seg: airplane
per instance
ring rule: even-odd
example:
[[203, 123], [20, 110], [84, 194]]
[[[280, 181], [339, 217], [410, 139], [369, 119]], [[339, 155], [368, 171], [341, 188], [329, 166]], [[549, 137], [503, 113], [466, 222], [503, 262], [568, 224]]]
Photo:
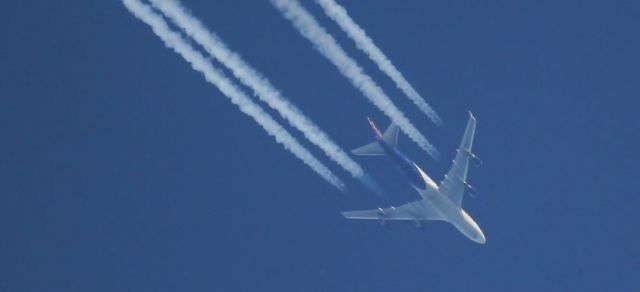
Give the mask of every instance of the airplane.
[[461, 206], [465, 190], [475, 196], [476, 192], [466, 180], [470, 160], [479, 165], [481, 161], [471, 150], [476, 124], [476, 120], [473, 114], [469, 111], [469, 119], [461, 142], [452, 165], [442, 182], [438, 185], [415, 163], [397, 149], [399, 129], [397, 125], [391, 124], [383, 134], [371, 118], [367, 118], [375, 134], [375, 142], [352, 150], [353, 155], [365, 155], [374, 156], [385, 155], [390, 157], [409, 179], [411, 184], [420, 194], [421, 199], [395, 207], [381, 208], [366, 210], [341, 212], [344, 217], [350, 219], [362, 219], [379, 220], [382, 225], [387, 227], [387, 220], [402, 220], [415, 221], [418, 228], [422, 228], [422, 221], [433, 220], [444, 221], [450, 223], [463, 234], [473, 241], [482, 244], [486, 244], [486, 238], [478, 225]]

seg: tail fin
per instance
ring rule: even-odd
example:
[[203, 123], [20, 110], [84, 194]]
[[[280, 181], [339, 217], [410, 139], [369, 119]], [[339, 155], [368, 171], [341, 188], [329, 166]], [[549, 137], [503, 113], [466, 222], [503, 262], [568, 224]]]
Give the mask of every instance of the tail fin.
[[[373, 156], [380, 155], [384, 155], [385, 153], [384, 149], [381, 147], [377, 141], [376, 141], [355, 149], [350, 152], [355, 155], [369, 155]], [[388, 145], [392, 147], [396, 147], [398, 141], [399, 127], [392, 123], [384, 132], [381, 137], [381, 140], [388, 144]], [[378, 132], [376, 126], [371, 119], [370, 122], [374, 131]]]
[[393, 147], [397, 147], [399, 132], [399, 127], [393, 123], [388, 126], [388, 127], [385, 131], [382, 138], [387, 144]]

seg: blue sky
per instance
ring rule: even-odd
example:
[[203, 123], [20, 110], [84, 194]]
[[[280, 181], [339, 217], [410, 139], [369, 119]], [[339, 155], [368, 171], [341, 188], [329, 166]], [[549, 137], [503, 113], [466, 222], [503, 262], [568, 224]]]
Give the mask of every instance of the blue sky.
[[[376, 198], [309, 143], [304, 144], [346, 181], [349, 193], [339, 193], [278, 144], [181, 59], [117, 1], [13, 1], [0, 10], [0, 146], [0, 291], [389, 291], [634, 291], [640, 289], [640, 209], [638, 91], [640, 6], [635, 1], [578, 1], [529, 3], [452, 1], [340, 1], [444, 120], [439, 128], [422, 115], [311, 0], [302, 2], [386, 92], [442, 154], [438, 161], [429, 157], [404, 135], [399, 146], [438, 182], [448, 168], [464, 128], [468, 109], [479, 118], [474, 148], [485, 164], [471, 170], [470, 181], [480, 192], [479, 199], [466, 198], [462, 206], [478, 221], [487, 238], [487, 245], [474, 244], [446, 223], [432, 223], [425, 234], [399, 221], [389, 233], [374, 222], [346, 221], [338, 212], [406, 202], [418, 198], [398, 171], [386, 159], [356, 158], [385, 190], [385, 198]], [[384, 126], [389, 122], [266, 1], [183, 1], [212, 30], [263, 74], [346, 150], [372, 139], [365, 117], [371, 116]]]

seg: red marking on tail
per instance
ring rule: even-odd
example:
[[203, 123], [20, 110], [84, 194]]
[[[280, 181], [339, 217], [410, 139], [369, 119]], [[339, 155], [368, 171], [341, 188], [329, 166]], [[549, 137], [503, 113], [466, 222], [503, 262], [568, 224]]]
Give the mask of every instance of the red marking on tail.
[[382, 137], [383, 135], [381, 131], [378, 128], [372, 119], [368, 117], [367, 119], [371, 126], [374, 131], [378, 137]]

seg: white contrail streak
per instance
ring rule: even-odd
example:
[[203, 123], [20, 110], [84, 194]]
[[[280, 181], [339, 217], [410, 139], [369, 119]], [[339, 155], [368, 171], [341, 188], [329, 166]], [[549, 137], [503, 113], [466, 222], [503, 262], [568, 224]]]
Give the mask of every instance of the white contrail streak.
[[326, 134], [273, 86], [269, 80], [246, 63], [238, 54], [234, 52], [216, 35], [205, 27], [197, 18], [190, 14], [180, 2], [175, 0], [150, 0], [153, 6], [159, 10], [199, 44], [212, 56], [229, 69], [236, 78], [253, 90], [255, 95], [261, 100], [277, 111], [292, 126], [302, 132], [307, 139], [324, 151], [325, 154], [341, 166], [353, 176], [375, 192], [380, 192], [372, 179], [366, 175], [362, 167], [352, 159]]
[[404, 77], [373, 41], [366, 33], [348, 14], [345, 8], [341, 6], [333, 0], [315, 0], [321, 6], [328, 17], [334, 20], [347, 35], [355, 42], [357, 47], [367, 55], [378, 67], [382, 71], [391, 78], [398, 88], [424, 113], [436, 124], [441, 125], [442, 121], [435, 111], [430, 107], [424, 99]]
[[343, 49], [329, 33], [321, 26], [318, 23], [312, 15], [295, 0], [271, 0], [272, 4], [281, 11], [285, 18], [289, 19], [300, 33], [314, 44], [315, 48], [335, 65], [342, 74], [373, 103], [376, 107], [382, 111], [405, 133], [423, 149], [434, 158], [438, 158], [438, 152], [393, 103], [390, 99], [383, 91]]
[[162, 17], [154, 12], [151, 7], [137, 0], [122, 0], [127, 9], [139, 19], [151, 27], [154, 33], [164, 42], [165, 46], [172, 49], [186, 60], [194, 70], [201, 72], [209, 83], [213, 84], [243, 112], [251, 117], [282, 145], [311, 168], [324, 179], [341, 191], [345, 190], [344, 183], [319, 161], [267, 113], [249, 98], [218, 70], [214, 68], [208, 60], [188, 44], [181, 35], [171, 30]]

